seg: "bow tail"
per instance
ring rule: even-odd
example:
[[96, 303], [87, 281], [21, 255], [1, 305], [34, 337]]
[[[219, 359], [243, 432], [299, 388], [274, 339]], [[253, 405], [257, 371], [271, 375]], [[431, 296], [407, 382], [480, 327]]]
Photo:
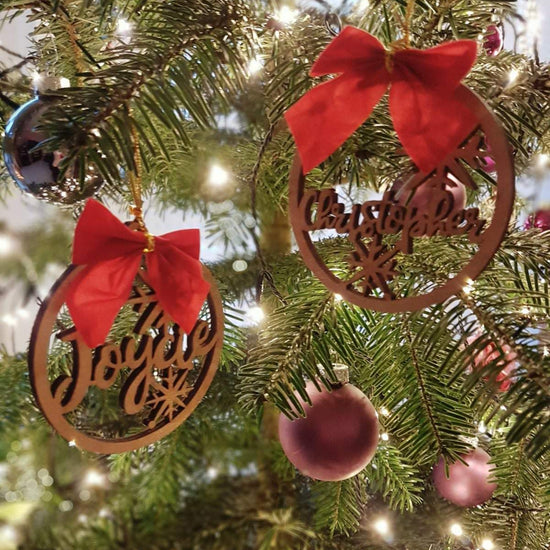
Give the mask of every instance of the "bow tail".
[[479, 123], [475, 116], [458, 98], [458, 90], [451, 91], [442, 96], [441, 92], [425, 85], [417, 79], [395, 81], [392, 85], [390, 92], [390, 110], [395, 130], [404, 148], [413, 161], [423, 173], [429, 173], [449, 154], [463, 142]]
[[333, 153], [368, 117], [387, 89], [389, 81], [384, 67], [370, 75], [367, 83], [364, 75], [344, 75], [324, 83], [310, 90], [285, 113], [287, 123], [294, 137], [303, 166], [303, 174], [307, 173]]
[[72, 320], [87, 346], [91, 348], [97, 347], [105, 342], [116, 316], [128, 298], [136, 274], [139, 268], [142, 254], [139, 252], [84, 267], [72, 282], [67, 293], [66, 301]]
[[182, 329], [185, 333], [189, 334], [195, 325], [210, 288], [209, 283], [204, 280], [202, 274], [202, 266], [199, 260], [170, 245], [158, 247], [155, 252], [147, 255], [146, 259], [149, 282], [156, 292], [159, 302], [163, 308]]

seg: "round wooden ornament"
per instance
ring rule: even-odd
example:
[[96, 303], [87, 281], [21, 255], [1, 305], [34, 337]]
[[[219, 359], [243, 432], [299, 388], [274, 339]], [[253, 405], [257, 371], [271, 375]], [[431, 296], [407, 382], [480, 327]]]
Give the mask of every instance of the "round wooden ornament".
[[[84, 342], [72, 322], [65, 305], [65, 298], [69, 285], [83, 267], [70, 266], [58, 280], [41, 306], [32, 331], [29, 354], [29, 363], [31, 386], [39, 407], [48, 421], [59, 434], [82, 449], [103, 454], [126, 452], [151, 444], [175, 430], [195, 409], [210, 385], [217, 369], [223, 342], [223, 312], [221, 299], [211, 273], [203, 266], [203, 278], [212, 286], [194, 328], [186, 335], [163, 310], [147, 281], [147, 273], [143, 268], [136, 277], [130, 297], [118, 314], [108, 339], [103, 345], [90, 349]], [[118, 403], [122, 414], [112, 415], [113, 408]]]
[[[457, 293], [480, 275], [497, 251], [505, 235], [514, 205], [515, 181], [512, 153], [503, 128], [480, 98], [466, 87], [461, 86], [458, 91], [460, 100], [476, 115], [479, 125], [471, 135], [430, 173], [414, 172], [399, 192], [409, 192], [412, 197], [419, 186], [430, 186], [434, 197], [427, 211], [421, 211], [398, 200], [394, 190], [386, 191], [381, 199], [348, 206], [341, 201], [335, 188], [307, 188], [299, 156], [295, 156], [290, 176], [289, 205], [291, 224], [302, 256], [309, 269], [332, 291], [339, 294], [348, 301], [363, 308], [384, 312], [415, 311], [436, 303], [440, 303]], [[470, 259], [458, 272], [449, 274], [449, 279], [441, 284], [399, 284], [408, 274], [399, 268], [405, 255], [412, 255], [418, 238], [462, 236], [475, 248]], [[481, 219], [478, 208], [455, 209], [452, 194], [445, 187], [458, 181], [475, 189], [476, 185], [468, 170], [482, 169], [489, 154], [496, 164], [496, 188], [494, 194], [494, 208], [491, 222]], [[320, 256], [312, 233], [320, 231], [326, 236], [327, 230], [338, 236], [346, 236], [349, 253], [346, 257], [347, 268], [342, 268], [342, 263], [330, 268]], [[490, 143], [490, 154], [486, 149]]]

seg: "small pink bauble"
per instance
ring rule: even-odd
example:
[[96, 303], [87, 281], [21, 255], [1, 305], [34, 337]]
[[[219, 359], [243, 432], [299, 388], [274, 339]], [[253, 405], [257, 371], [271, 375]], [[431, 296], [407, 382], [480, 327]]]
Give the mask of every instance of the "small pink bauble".
[[[506, 343], [501, 343], [501, 348], [504, 353], [503, 358], [494, 342], [490, 342], [473, 357], [473, 367], [477, 370], [485, 368], [490, 363], [496, 360], [500, 357], [499, 366], [501, 366], [501, 370], [496, 377], [495, 381], [499, 384], [497, 389], [501, 392], [507, 391], [511, 386], [514, 380], [514, 374], [518, 368], [517, 353]], [[479, 338], [481, 334], [480, 330], [467, 339], [467, 343], [471, 344]], [[486, 381], [490, 377], [484, 377]]]
[[529, 216], [525, 223], [525, 229], [537, 228], [545, 231], [550, 230], [550, 209], [541, 209], [532, 214]]
[[487, 54], [492, 57], [496, 56], [502, 51], [504, 43], [504, 39], [503, 35], [502, 30], [499, 26], [491, 25], [487, 28], [487, 32], [483, 46]]
[[[406, 205], [410, 208], [415, 208], [420, 212], [426, 212], [434, 200], [440, 200], [442, 193], [441, 189], [435, 189], [426, 183], [422, 184], [415, 189], [414, 194], [408, 202], [412, 191], [407, 193], [406, 191], [398, 195], [398, 191], [404, 186], [404, 181], [399, 179], [392, 185], [392, 189], [397, 195], [397, 204]], [[454, 186], [446, 183], [445, 190], [451, 193], [453, 201], [453, 206], [448, 216], [449, 217], [465, 208], [466, 202], [466, 193], [463, 185], [457, 182]]]
[[370, 462], [375, 453], [379, 439], [379, 428], [376, 412], [372, 404], [361, 391], [349, 383], [331, 391], [324, 388], [319, 392], [312, 381], [306, 384], [306, 391], [312, 402], [311, 407], [296, 393], [296, 397], [305, 410], [306, 417], [291, 420], [282, 414], [279, 419], [279, 437], [283, 450], [290, 461], [301, 473], [314, 479], [325, 481], [340, 481], [356, 475]]
[[497, 484], [488, 482], [494, 466], [489, 464], [490, 457], [483, 449], [478, 448], [461, 457], [467, 465], [457, 461], [449, 466], [449, 479], [445, 475], [445, 465], [442, 456], [433, 470], [433, 480], [438, 493], [445, 499], [461, 507], [471, 507], [479, 505], [489, 500], [497, 487]]

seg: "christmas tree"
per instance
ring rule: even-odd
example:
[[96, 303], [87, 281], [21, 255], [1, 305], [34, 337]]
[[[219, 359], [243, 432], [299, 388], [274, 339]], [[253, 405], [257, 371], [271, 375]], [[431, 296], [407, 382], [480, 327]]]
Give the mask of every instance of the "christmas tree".
[[[54, 214], [27, 231], [0, 234], [2, 286], [23, 285], [26, 303], [47, 298], [42, 286], [52, 265], [69, 265], [74, 224], [90, 195], [135, 225], [116, 229], [123, 235], [140, 235], [150, 277], [157, 260], [156, 283], [134, 284], [130, 304], [116, 318], [108, 336], [121, 347], [95, 356], [88, 397], [71, 413], [75, 434], [86, 431], [96, 442], [137, 435], [127, 410], [147, 396], [140, 385], [129, 400], [130, 375], [125, 383], [125, 414], [109, 389], [130, 354], [127, 338], [136, 320], [162, 339], [164, 353], [181, 341], [202, 351], [218, 372], [181, 426], [133, 451], [95, 454], [49, 424], [36, 379], [36, 342], [26, 354], [5, 346], [0, 360], [0, 549], [265, 549], [550, 550], [550, 231], [550, 217], [519, 194], [509, 224], [499, 194], [512, 179], [512, 157], [516, 178], [539, 185], [550, 154], [550, 70], [529, 40], [536, 21], [535, 1], [521, 6], [510, 0], [307, 0], [297, 3], [233, 0], [8, 0], [1, 3], [5, 27], [15, 18], [32, 22], [31, 53], [1, 68], [0, 107], [6, 134], [1, 190], [4, 198], [18, 186], [38, 199], [58, 205]], [[449, 131], [418, 103], [399, 124], [396, 109], [409, 101], [411, 88], [396, 101], [406, 55], [460, 39], [478, 42], [472, 69], [463, 79], [503, 127], [509, 146], [503, 147], [496, 126], [461, 143], [461, 161], [443, 163], [440, 203], [416, 192], [408, 203], [400, 192], [418, 175], [402, 127], [430, 127], [428, 154], [433, 154]], [[364, 30], [380, 42], [384, 89], [349, 137], [310, 167], [306, 184], [295, 152], [301, 141], [288, 110], [322, 82], [335, 85], [331, 76], [308, 75], [323, 50], [354, 33], [366, 41]], [[199, 329], [162, 333], [170, 300], [165, 299], [162, 313], [146, 285], [170, 294], [179, 268], [159, 259], [170, 245], [148, 233], [145, 223], [168, 212], [201, 222], [203, 249], [214, 244], [221, 253], [207, 265], [211, 296], [218, 287], [224, 314], [223, 346], [200, 335]], [[439, 229], [411, 230], [391, 262], [375, 263], [397, 240], [388, 224], [384, 236], [363, 233], [353, 249], [334, 227], [353, 203], [363, 203], [363, 226], [376, 202], [380, 230], [383, 208], [439, 222]], [[338, 445], [361, 412], [351, 414], [355, 400], [374, 406], [369, 433], [378, 448], [360, 449], [365, 462], [333, 477], [314, 474], [328, 454], [351, 460], [356, 450]], [[48, 364], [62, 385], [77, 371], [69, 314], [63, 310], [43, 340], [50, 346]], [[300, 124], [305, 139], [324, 142], [362, 108], [363, 100], [351, 101], [351, 93], [329, 101], [344, 103], [340, 118], [326, 127], [318, 110]], [[318, 428], [327, 441], [309, 440], [317, 455], [297, 458], [285, 442], [303, 417], [311, 423], [322, 406], [329, 407]], [[461, 283], [444, 296], [410, 309], [387, 306], [443, 288], [449, 279]], [[296, 212], [290, 184], [306, 186], [315, 213]], [[178, 384], [178, 369], [150, 367], [150, 385]], [[487, 229], [481, 218], [503, 228], [490, 254], [475, 239]], [[428, 94], [448, 95], [445, 65], [426, 87]], [[483, 105], [462, 92], [446, 120], [458, 120], [464, 103]], [[210, 297], [204, 325], [222, 321], [215, 299]], [[324, 269], [337, 274], [339, 283], [354, 273], [360, 274], [339, 293]], [[459, 275], [472, 257], [482, 265], [471, 279]], [[13, 139], [14, 128], [32, 120], [25, 143]], [[331, 398], [348, 390], [340, 417]], [[24, 114], [13, 112], [32, 98], [36, 87], [42, 91]], [[104, 210], [96, 210], [92, 222], [99, 233]], [[318, 232], [304, 249], [307, 224]], [[502, 50], [503, 27], [514, 39]], [[39, 159], [40, 177], [25, 170]], [[76, 391], [64, 385], [66, 407]], [[152, 431], [158, 419], [137, 419]], [[56, 181], [35, 185], [44, 172]], [[377, 300], [377, 307], [363, 307], [362, 299]], [[208, 373], [188, 380], [199, 386]], [[191, 391], [184, 377], [177, 389]], [[335, 64], [322, 74], [340, 74]], [[351, 383], [340, 378], [345, 364]], [[3, 320], [14, 325], [17, 311]]]

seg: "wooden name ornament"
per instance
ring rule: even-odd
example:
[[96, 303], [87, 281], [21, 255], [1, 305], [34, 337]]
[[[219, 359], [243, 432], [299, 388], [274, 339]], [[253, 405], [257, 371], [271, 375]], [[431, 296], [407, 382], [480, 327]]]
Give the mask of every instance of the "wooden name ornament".
[[[499, 123], [479, 98], [462, 85], [459, 89], [459, 98], [476, 116], [480, 124], [464, 143], [444, 159], [436, 169], [429, 173], [416, 172], [409, 177], [402, 189], [386, 191], [381, 199], [352, 205], [350, 209], [340, 200], [335, 189], [308, 189], [299, 156], [295, 156], [290, 176], [289, 205], [291, 222], [298, 246], [307, 266], [328, 288], [350, 302], [364, 308], [385, 312], [415, 311], [444, 300], [460, 291], [470, 281], [476, 279], [488, 264], [498, 249], [507, 230], [514, 203], [514, 170], [511, 150], [504, 131]], [[408, 275], [400, 270], [401, 257], [414, 253], [415, 238], [440, 236], [449, 237], [463, 234], [477, 249], [467, 264], [444, 283], [422, 294], [412, 295], [400, 289], [396, 282]], [[484, 159], [490, 155], [494, 159], [497, 174], [493, 216], [491, 222], [481, 219], [478, 208], [457, 209], [447, 185], [453, 186], [459, 181], [475, 190], [476, 186], [468, 170], [483, 169]], [[332, 270], [320, 256], [310, 233], [320, 230], [331, 230], [337, 234], [346, 236], [352, 251], [346, 258], [347, 270]], [[403, 192], [411, 198], [420, 185], [430, 187], [431, 202], [424, 211], [397, 200]], [[488, 142], [491, 147], [490, 153], [485, 150]]]
[[[136, 277], [131, 294], [117, 318], [130, 326], [125, 335], [116, 335], [116, 322], [106, 343], [90, 350], [72, 323], [64, 304], [67, 288], [83, 267], [70, 266], [54, 285], [40, 309], [32, 331], [29, 355], [30, 380], [37, 403], [49, 422], [60, 435], [85, 450], [105, 454], [125, 452], [153, 443], [176, 429], [195, 409], [210, 385], [217, 369], [223, 342], [223, 314], [221, 298], [210, 273], [203, 265], [203, 277], [212, 286], [200, 316], [191, 332], [186, 335], [163, 310], [147, 282], [147, 274], [143, 268]], [[110, 408], [118, 402], [123, 413], [113, 420]]]

